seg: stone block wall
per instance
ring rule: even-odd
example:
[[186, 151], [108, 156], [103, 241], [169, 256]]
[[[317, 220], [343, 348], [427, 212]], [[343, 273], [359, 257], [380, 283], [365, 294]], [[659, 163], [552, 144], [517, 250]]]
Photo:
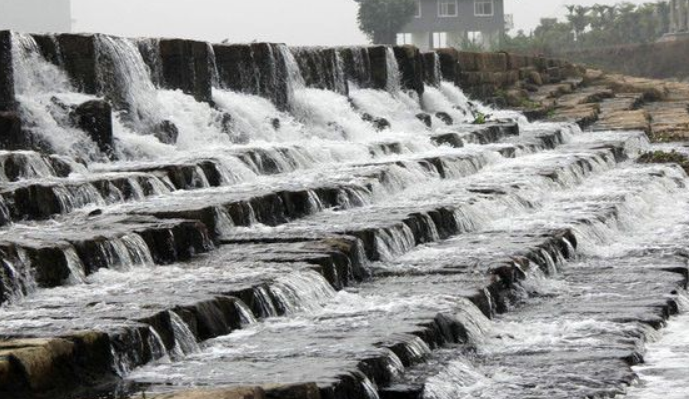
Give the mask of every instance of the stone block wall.
[[511, 54], [502, 52], [490, 53], [466, 52], [451, 48], [437, 50], [444, 79], [453, 82], [470, 95], [482, 99], [487, 99], [495, 95], [498, 91], [521, 86], [538, 85], [553, 83], [557, 83], [567, 78], [579, 76], [581, 72], [574, 64], [561, 60]]

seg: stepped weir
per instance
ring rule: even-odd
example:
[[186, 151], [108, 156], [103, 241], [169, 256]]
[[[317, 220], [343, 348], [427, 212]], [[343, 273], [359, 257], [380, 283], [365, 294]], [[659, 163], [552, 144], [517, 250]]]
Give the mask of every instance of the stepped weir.
[[[101, 35], [34, 35], [0, 31], [0, 398], [171, 398], [400, 399], [680, 397], [689, 380], [663, 363], [682, 356], [663, 356], [663, 350], [680, 341], [686, 305], [689, 190], [685, 169], [674, 163], [638, 163], [639, 156], [655, 149], [689, 155], [681, 141], [689, 122], [689, 89], [685, 85], [605, 74], [557, 60], [500, 53], [482, 54], [446, 49], [426, 54], [412, 47], [291, 48], [278, 43], [218, 44], [176, 39], [130, 39]], [[664, 392], [657, 379], [672, 381], [676, 391]]]

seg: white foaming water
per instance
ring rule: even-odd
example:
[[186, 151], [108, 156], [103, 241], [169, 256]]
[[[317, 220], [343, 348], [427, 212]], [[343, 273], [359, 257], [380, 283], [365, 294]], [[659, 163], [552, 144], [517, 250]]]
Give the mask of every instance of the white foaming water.
[[374, 117], [387, 119], [391, 125], [391, 130], [396, 133], [404, 133], [408, 134], [415, 133], [418, 138], [419, 132], [428, 131], [428, 127], [415, 116], [423, 111], [418, 103], [406, 94], [399, 92], [395, 95], [388, 92], [370, 89], [356, 89], [350, 91], [350, 96], [352, 101], [356, 108], [373, 116]]
[[462, 359], [450, 362], [441, 372], [429, 378], [424, 386], [423, 399], [454, 399], [478, 397], [473, 395], [485, 388], [494, 384], [494, 381], [481, 373], [467, 360]]
[[301, 89], [295, 91], [292, 106], [292, 111], [297, 118], [306, 125], [307, 134], [321, 138], [333, 140], [360, 141], [370, 140], [375, 137], [376, 133], [371, 125], [363, 121], [359, 115], [352, 108], [347, 97], [331, 91], [316, 89]]
[[201, 148], [211, 148], [221, 146], [228, 146], [232, 144], [230, 137], [224, 130], [223, 121], [223, 113], [206, 103], [196, 101], [195, 99], [179, 90], [160, 90], [158, 94], [162, 108], [162, 113], [178, 127], [179, 133], [176, 147], [181, 150], [197, 150]]
[[75, 93], [66, 74], [57, 67], [49, 62], [42, 56], [37, 43], [31, 36], [22, 34], [12, 33], [12, 48], [14, 75], [14, 80], [19, 108], [23, 120], [28, 122], [24, 127], [60, 154], [90, 158], [96, 158], [98, 154], [94, 144], [83, 131], [73, 128], [69, 119], [69, 105], [78, 104], [93, 98]]
[[662, 331], [662, 335], [659, 340], [648, 345], [647, 352], [644, 358], [644, 363], [633, 368], [640, 378], [637, 385], [631, 388], [625, 398], [632, 399], [686, 399], [689, 391], [689, 333], [689, 314], [686, 313], [689, 308], [689, 300], [683, 295], [678, 298], [682, 314], [670, 320], [668, 326]]
[[439, 54], [437, 52], [433, 52], [429, 54], [431, 54], [433, 58], [432, 70], [431, 74], [434, 82], [441, 82], [442, 80], [442, 74], [440, 58]]
[[168, 314], [170, 318], [170, 323], [172, 327], [172, 330], [175, 341], [175, 345], [172, 351], [173, 358], [178, 358], [188, 354], [198, 352], [200, 348], [193, 333], [188, 326], [177, 313], [173, 311], [169, 311]]
[[[430, 86], [426, 86], [423, 94], [422, 101], [423, 109], [432, 113], [445, 112], [451, 117], [455, 123], [466, 122], [470, 122], [474, 120], [474, 118], [467, 101], [466, 105], [461, 105], [464, 99], [459, 96], [449, 96], [441, 89]], [[455, 104], [451, 103], [454, 98]]]
[[401, 79], [398, 62], [395, 56], [392, 48], [388, 47], [386, 50], [386, 67], [387, 73], [386, 90], [390, 93], [394, 94], [402, 91], [401, 86]]
[[145, 131], [153, 124], [161, 122], [163, 118], [160, 114], [161, 104], [158, 98], [156, 88], [153, 83], [150, 70], [146, 65], [136, 45], [133, 40], [103, 35], [97, 35], [96, 40], [98, 82], [102, 85], [101, 89], [106, 96], [117, 105], [125, 110], [120, 116], [126, 118], [137, 131]]
[[453, 104], [460, 110], [469, 117], [473, 116], [475, 112], [481, 110], [476, 107], [482, 105], [477, 102], [472, 102], [465, 94], [462, 90], [452, 83], [447, 81], [442, 81], [439, 89], [442, 94], [447, 98], [449, 102]]
[[271, 293], [272, 293], [286, 313], [290, 314], [302, 311], [314, 311], [322, 307], [324, 303], [335, 295], [335, 292], [331, 285], [319, 274], [315, 272], [299, 272], [279, 278], [270, 288]]
[[217, 106], [226, 111], [232, 116], [232, 130], [231, 135], [241, 142], [256, 141], [273, 141], [271, 142], [298, 140], [303, 137], [303, 126], [292, 118], [289, 114], [279, 111], [271, 101], [259, 96], [213, 89], [213, 97]]

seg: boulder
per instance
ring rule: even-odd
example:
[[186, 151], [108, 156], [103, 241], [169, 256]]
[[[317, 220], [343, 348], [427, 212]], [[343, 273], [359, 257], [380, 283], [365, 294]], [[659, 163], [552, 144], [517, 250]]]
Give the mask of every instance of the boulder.
[[172, 145], [176, 144], [179, 135], [179, 131], [176, 125], [172, 122], [168, 120], [164, 120], [154, 125], [149, 132], [155, 137], [162, 143]]
[[81, 104], [74, 109], [70, 116], [75, 126], [86, 132], [89, 136], [96, 144], [101, 152], [111, 158], [114, 158], [114, 142], [112, 116], [112, 108], [108, 102], [100, 100], [92, 100]]
[[429, 128], [433, 127], [432, 126], [432, 116], [426, 113], [420, 113], [416, 115], [416, 118], [422, 122]]
[[16, 104], [14, 81], [12, 54], [12, 39], [10, 31], [0, 31], [0, 112], [15, 110], [15, 102]]
[[437, 112], [435, 115], [436, 117], [442, 121], [447, 125], [451, 125], [454, 123], [453, 119], [448, 113], [444, 112]]
[[212, 66], [213, 62], [211, 48], [208, 43], [190, 40], [174, 39], [160, 40], [160, 52], [162, 63], [163, 85], [167, 88], [181, 90], [185, 93], [191, 95], [198, 101], [212, 103]]
[[540, 73], [536, 71], [532, 70], [527, 73], [527, 82], [534, 85], [538, 86], [542, 86], [544, 83]]
[[272, 119], [271, 120], [271, 124], [273, 128], [277, 131], [279, 131], [281, 128], [281, 120], [278, 118], [274, 118]]
[[224, 132], [229, 134], [232, 130], [233, 124], [234, 124], [234, 120], [233, 116], [229, 113], [225, 112], [223, 112], [220, 119], [223, 131]]
[[377, 131], [382, 131], [390, 128], [391, 126], [390, 122], [387, 120], [388, 119], [375, 117], [367, 113], [363, 113], [365, 114], [362, 114], [362, 120], [363, 120], [372, 124]]

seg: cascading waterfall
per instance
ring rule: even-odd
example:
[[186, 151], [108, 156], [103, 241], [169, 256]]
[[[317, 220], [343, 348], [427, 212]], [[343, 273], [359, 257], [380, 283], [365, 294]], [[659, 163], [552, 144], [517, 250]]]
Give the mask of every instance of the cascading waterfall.
[[[440, 84], [439, 91], [447, 100], [451, 105], [450, 112], [457, 114], [460, 113], [467, 120], [473, 120], [474, 116], [479, 112], [485, 113], [489, 110], [477, 102], [470, 101], [463, 91], [451, 82], [443, 81]], [[436, 103], [432, 103], [432, 106], [442, 105], [443, 100], [439, 99], [440, 104]], [[428, 101], [433, 102], [436, 97], [432, 94]], [[448, 112], [448, 109], [444, 109], [440, 111]], [[424, 101], [426, 101], [426, 97], [424, 97]]]
[[[97, 35], [96, 39], [97, 65], [98, 79], [103, 93], [118, 109], [122, 109], [121, 118], [131, 123], [133, 130], [141, 132], [146, 132], [154, 125], [162, 122], [163, 117], [159, 112], [161, 105], [157, 95], [157, 91], [151, 77], [151, 72], [145, 63], [138, 48], [132, 40], [102, 35]], [[121, 82], [127, 82], [124, 86]]]
[[170, 322], [172, 326], [172, 330], [175, 340], [175, 345], [172, 351], [173, 354], [173, 358], [180, 358], [185, 355], [199, 351], [200, 347], [197, 342], [196, 338], [187, 325], [175, 311], [169, 311]]
[[283, 312], [289, 314], [306, 310], [314, 310], [320, 308], [325, 301], [335, 295], [335, 292], [331, 285], [319, 274], [315, 272], [299, 272], [279, 278], [270, 288], [271, 292], [276, 299]]
[[[368, 49], [291, 49], [283, 45], [248, 45], [251, 59], [237, 68], [242, 88], [231, 87], [214, 55], [222, 50], [209, 45], [212, 101], [202, 102], [180, 90], [166, 90], [159, 40], [133, 40], [99, 35], [95, 37], [100, 98], [78, 94], [63, 71], [43, 58], [34, 38], [14, 34], [16, 80], [22, 115], [34, 132], [58, 153], [100, 163], [86, 167], [73, 160], [70, 176], [62, 177], [39, 153], [20, 177], [3, 176], [9, 185], [35, 178], [47, 178], [63, 215], [84, 207], [74, 219], [92, 221], [135, 210], [121, 225], [131, 233], [100, 234], [85, 250], [79, 237], [62, 240], [70, 276], [68, 284], [122, 289], [118, 301], [127, 304], [129, 289], [138, 294], [157, 291], [155, 283], [143, 290], [134, 277], [145, 276], [171, 290], [190, 276], [184, 262], [164, 268], [154, 265], [176, 261], [177, 252], [195, 252], [183, 230], [145, 235], [146, 223], [166, 218], [160, 225], [211, 219], [218, 246], [255, 233], [278, 234], [288, 230], [259, 225], [274, 208], [288, 208], [292, 188], [305, 203], [295, 208], [306, 216], [385, 204], [392, 214], [396, 194], [427, 190], [429, 181], [458, 180], [494, 166], [487, 177], [500, 173], [498, 152], [477, 150], [472, 143], [461, 149], [434, 145], [437, 133], [448, 133], [448, 126], [473, 121], [478, 113], [493, 111], [469, 100], [455, 85], [441, 80], [439, 58], [434, 56], [430, 80], [422, 97], [404, 90], [394, 50], [386, 49], [387, 77], [384, 90], [374, 89]], [[265, 276], [258, 261], [252, 274], [235, 277], [233, 269], [225, 275], [228, 287], [242, 286], [242, 295], [251, 295], [251, 309], [241, 301], [234, 302], [232, 328], [261, 333], [274, 327], [272, 316], [301, 322], [349, 293], [337, 293], [315, 265], [300, 263], [287, 273]], [[526, 193], [507, 193], [489, 201], [476, 200], [461, 208], [410, 215], [412, 219], [378, 228], [369, 244], [381, 261], [391, 262], [420, 245], [441, 240], [446, 226], [437, 223], [437, 215], [447, 216], [456, 233], [475, 232], [499, 215], [533, 210], [537, 199]], [[118, 374], [124, 376], [150, 360], [181, 364], [206, 350], [198, 341], [203, 326], [185, 311], [163, 310], [169, 317], [170, 331], [126, 325], [120, 329], [131, 336], [113, 352]], [[84, 132], [73, 128], [68, 116], [73, 106], [93, 99], [109, 101], [115, 107], [114, 130], [118, 161], [108, 162]], [[39, 291], [24, 253], [14, 263], [2, 258], [3, 292], [14, 305]], [[540, 195], [549, 190], [570, 188], [591, 174], [611, 168], [614, 160], [600, 158], [589, 168], [582, 166], [553, 172], [551, 181], [537, 174], [532, 181], [517, 181]], [[335, 267], [335, 279], [352, 281], [374, 275], [362, 240], [344, 257], [338, 250], [327, 253]], [[486, 335], [489, 325], [474, 308], [453, 316], [465, 322], [468, 345]], [[404, 335], [403, 347], [412, 363], [424, 360], [432, 351], [423, 339]], [[389, 349], [377, 346], [373, 352], [388, 356], [383, 366], [396, 378], [405, 370], [401, 360]], [[161, 306], [180, 299], [193, 301], [209, 293], [183, 288], [156, 304]], [[312, 230], [305, 230], [304, 237], [288, 237], [289, 244], [306, 246], [287, 255], [309, 254]], [[367, 398], [378, 398], [378, 386], [362, 374], [356, 379]], [[542, 256], [550, 274], [556, 273], [561, 259], [543, 251]], [[158, 253], [148, 247], [164, 241], [172, 259], [158, 260]], [[57, 229], [72, 222], [70, 214], [48, 222]], [[207, 277], [198, 284], [210, 285], [215, 296], [223, 283]], [[327, 237], [341, 251], [339, 231]], [[373, 117], [387, 120], [389, 126], [371, 124]], [[234, 331], [226, 337], [210, 337], [231, 340], [245, 332]], [[207, 312], [216, 316], [224, 310], [219, 306]], [[132, 308], [144, 299], [132, 295]], [[342, 333], [343, 346], [349, 345], [349, 334]], [[125, 170], [128, 185], [117, 180]], [[450, 123], [438, 117], [441, 112], [451, 117]], [[260, 284], [246, 288], [260, 274]], [[234, 199], [247, 209], [232, 208]], [[168, 351], [169, 341], [172, 332], [175, 346]], [[323, 314], [335, 321], [342, 315]], [[573, 140], [566, 128], [564, 140]], [[421, 120], [430, 116], [432, 127]], [[500, 305], [489, 302], [490, 310]], [[480, 178], [470, 182], [480, 186]]]
[[386, 91], [394, 95], [402, 91], [401, 82], [401, 77], [398, 63], [392, 48], [386, 48], [386, 61], [387, 79], [385, 87]]
[[37, 285], [33, 271], [30, 267], [30, 261], [25, 251], [20, 249], [17, 252], [15, 259], [9, 257], [1, 259], [0, 271], [2, 274], [2, 278], [0, 282], [0, 292], [3, 295], [0, 298], [5, 303], [12, 303], [18, 301], [37, 290]]
[[32, 144], [38, 147], [48, 147], [61, 154], [90, 159], [98, 159], [98, 153], [91, 139], [82, 131], [73, 127], [70, 118], [70, 105], [82, 103], [93, 97], [78, 94], [72, 86], [66, 73], [46, 60], [41, 53], [37, 43], [30, 35], [12, 33], [12, 48], [15, 90], [16, 90], [19, 109], [22, 119], [28, 122], [24, 128], [30, 133]]
[[[438, 53], [432, 52], [434, 53], [429, 53], [432, 61], [430, 62], [430, 66], [426, 60], [425, 67], [425, 80], [427, 85], [432, 86], [439, 86], [443, 79], [441, 67], [440, 57]], [[428, 56], [428, 54], [424, 54], [424, 56]]]

